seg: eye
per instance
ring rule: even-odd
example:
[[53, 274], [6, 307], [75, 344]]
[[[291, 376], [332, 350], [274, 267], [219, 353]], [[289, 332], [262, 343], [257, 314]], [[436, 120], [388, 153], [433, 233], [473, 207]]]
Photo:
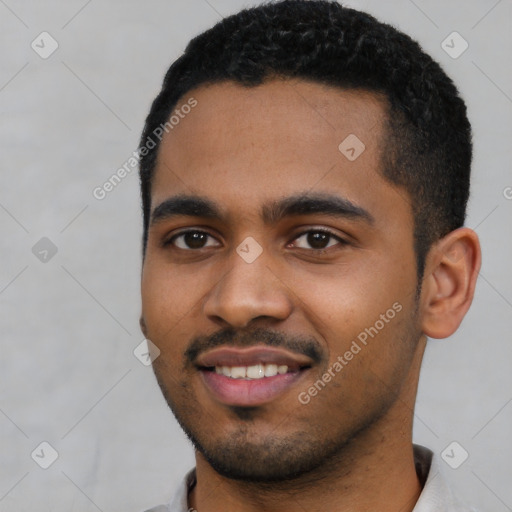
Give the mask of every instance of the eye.
[[197, 230], [188, 230], [175, 235], [163, 244], [166, 245], [173, 245], [179, 249], [190, 250], [196, 250], [219, 245], [216, 241], [213, 236], [206, 232]]
[[296, 247], [303, 249], [311, 249], [315, 251], [323, 251], [337, 244], [346, 246], [347, 242], [330, 231], [321, 229], [313, 229], [305, 232], [299, 235], [293, 242]]

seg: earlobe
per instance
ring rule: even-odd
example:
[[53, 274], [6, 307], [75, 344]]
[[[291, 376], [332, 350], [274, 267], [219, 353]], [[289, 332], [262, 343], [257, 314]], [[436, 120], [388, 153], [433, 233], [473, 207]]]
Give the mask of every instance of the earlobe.
[[142, 332], [145, 337], [147, 338], [147, 327], [143, 316], [141, 315], [140, 319], [139, 320], [139, 324]]
[[481, 263], [481, 251], [477, 234], [469, 228], [460, 228], [451, 232], [435, 244], [431, 249], [429, 253], [421, 297], [422, 327], [424, 334], [432, 338], [446, 338], [456, 331], [469, 308], [473, 299], [475, 287]]

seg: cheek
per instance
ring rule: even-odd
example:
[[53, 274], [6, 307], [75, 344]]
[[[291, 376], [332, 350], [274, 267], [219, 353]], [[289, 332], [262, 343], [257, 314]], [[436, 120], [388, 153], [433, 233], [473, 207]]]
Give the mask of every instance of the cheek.
[[401, 357], [410, 349], [403, 344], [409, 330], [406, 312], [412, 307], [412, 294], [408, 291], [413, 280], [414, 272], [403, 273], [399, 266], [382, 268], [375, 264], [358, 267], [352, 265], [349, 270], [341, 268], [337, 272], [321, 275], [310, 276], [306, 279], [296, 279], [294, 289], [300, 299], [298, 303], [308, 323], [312, 325], [328, 354], [330, 368], [341, 357], [342, 371], [338, 363], [336, 374], [351, 374], [350, 382], [358, 381], [360, 385], [374, 386], [379, 378], [387, 379], [397, 366], [401, 366]]
[[150, 262], [145, 264], [141, 284], [142, 312], [148, 331], [148, 337], [153, 336], [156, 340], [170, 334], [180, 322], [186, 322], [186, 318], [194, 314], [194, 307], [198, 302], [200, 291], [196, 285], [197, 280], [186, 276], [171, 267]]
[[326, 272], [300, 276], [296, 275], [290, 287], [297, 299], [297, 306], [308, 318], [311, 323], [329, 340], [336, 341], [337, 337], [355, 336], [362, 330], [374, 324], [379, 318], [381, 314], [385, 314], [401, 296], [401, 289], [404, 285], [399, 277], [393, 276], [392, 269], [380, 270], [374, 265], [368, 268], [358, 267], [353, 265], [349, 268], [330, 269]]

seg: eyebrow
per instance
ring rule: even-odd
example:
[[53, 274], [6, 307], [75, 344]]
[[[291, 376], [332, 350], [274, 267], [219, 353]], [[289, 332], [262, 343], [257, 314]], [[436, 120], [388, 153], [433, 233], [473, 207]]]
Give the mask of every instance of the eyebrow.
[[[295, 216], [316, 214], [363, 221], [370, 225], [374, 223], [374, 218], [368, 211], [345, 198], [340, 196], [326, 193], [304, 193], [269, 202], [262, 207], [261, 216], [265, 224], [275, 224], [284, 218]], [[165, 200], [152, 210], [150, 225], [176, 217], [181, 216], [200, 217], [212, 220], [225, 221], [227, 216], [218, 203], [202, 196], [192, 195], [176, 195]]]

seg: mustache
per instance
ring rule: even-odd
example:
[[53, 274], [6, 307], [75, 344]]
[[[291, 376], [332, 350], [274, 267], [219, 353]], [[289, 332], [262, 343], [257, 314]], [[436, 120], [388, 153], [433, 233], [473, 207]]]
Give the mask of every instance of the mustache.
[[228, 328], [209, 335], [194, 338], [185, 352], [184, 359], [186, 365], [193, 364], [198, 356], [205, 351], [221, 346], [226, 345], [243, 348], [259, 345], [282, 348], [297, 353], [305, 355], [311, 359], [316, 363], [320, 363], [324, 358], [324, 352], [319, 342], [313, 337], [294, 336], [263, 328], [259, 328], [249, 331], [238, 331], [232, 328]]

